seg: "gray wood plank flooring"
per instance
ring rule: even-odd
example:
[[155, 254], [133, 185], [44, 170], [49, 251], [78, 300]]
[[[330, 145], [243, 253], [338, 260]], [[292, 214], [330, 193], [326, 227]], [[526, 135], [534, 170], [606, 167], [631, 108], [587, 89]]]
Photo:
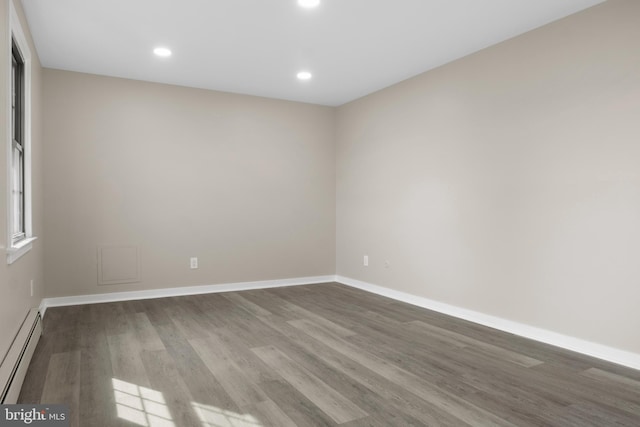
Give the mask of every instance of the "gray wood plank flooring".
[[65, 403], [71, 407], [71, 426], [201, 426], [206, 427], [381, 426], [640, 426], [640, 372], [333, 283], [327, 284], [67, 307], [49, 308], [44, 319], [44, 332], [33, 358], [19, 399], [20, 403]]

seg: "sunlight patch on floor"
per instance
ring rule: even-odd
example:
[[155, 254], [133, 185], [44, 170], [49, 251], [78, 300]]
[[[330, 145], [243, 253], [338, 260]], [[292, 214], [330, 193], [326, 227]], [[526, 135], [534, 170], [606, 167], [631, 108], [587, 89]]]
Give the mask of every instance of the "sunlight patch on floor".
[[221, 409], [213, 406], [192, 402], [192, 406], [202, 423], [202, 427], [261, 427], [262, 425], [256, 418], [248, 414], [239, 414], [232, 411]]
[[166, 404], [163, 394], [160, 392], [113, 378], [112, 383], [118, 417], [144, 427], [175, 427], [169, 409]]

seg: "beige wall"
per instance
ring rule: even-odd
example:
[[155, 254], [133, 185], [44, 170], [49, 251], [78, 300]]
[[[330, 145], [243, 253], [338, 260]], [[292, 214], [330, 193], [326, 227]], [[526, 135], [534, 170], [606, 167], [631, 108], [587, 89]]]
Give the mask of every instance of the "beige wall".
[[[0, 259], [0, 361], [2, 360], [21, 324], [30, 309], [38, 306], [43, 296], [43, 196], [42, 159], [43, 143], [42, 139], [41, 70], [35, 49], [28, 33], [28, 28], [22, 12], [20, 1], [15, 0], [14, 4], [21, 20], [21, 25], [29, 42], [32, 55], [32, 78], [31, 82], [32, 98], [32, 176], [33, 232], [39, 239], [33, 243], [33, 249], [11, 265], [6, 264], [7, 226], [7, 151], [6, 130], [10, 124], [7, 108], [9, 104], [8, 92], [11, 51], [10, 46], [9, 18], [10, 14], [9, 0], [1, 0], [0, 5], [0, 125], [2, 143], [0, 149], [0, 163], [1, 167], [0, 180], [0, 245], [2, 255]], [[34, 297], [30, 297], [30, 282], [34, 279]]]
[[[328, 275], [335, 273], [335, 165], [334, 110], [326, 107], [46, 69], [44, 75], [45, 128], [47, 137], [46, 164], [46, 270], [48, 296], [64, 296], [196, 285]], [[96, 247], [114, 245], [138, 245], [140, 249], [141, 283], [97, 286]], [[189, 257], [199, 257], [199, 270], [189, 270]]]
[[[637, 303], [640, 299], [640, 156], [640, 28], [640, 1], [612, 0], [605, 3], [336, 109], [44, 69], [46, 220], [47, 239], [36, 242], [34, 251], [10, 267], [0, 266], [2, 288], [0, 350], [4, 349], [26, 311], [42, 297], [42, 245], [44, 241], [48, 297], [330, 274], [335, 273], [470, 309], [639, 353]], [[139, 245], [142, 281], [136, 284], [97, 286], [96, 248], [100, 245]], [[40, 84], [37, 67], [34, 76], [34, 206], [36, 235], [42, 236], [42, 149], [38, 95]], [[6, 177], [0, 174], [0, 241], [6, 241]], [[28, 299], [28, 279], [36, 278], [37, 297]], [[189, 270], [188, 257], [199, 256], [200, 269]], [[5, 0], [0, 17], [6, 24], [8, 7]], [[5, 125], [5, 101], [0, 106], [0, 121]], [[361, 266], [364, 254], [370, 255], [370, 267]], [[7, 99], [3, 83], [0, 99]], [[0, 73], [6, 83], [6, 65]], [[0, 50], [5, 59], [6, 42]]]
[[[639, 353], [640, 297], [640, 17], [640, 1], [611, 0], [603, 4], [452, 63], [341, 107], [337, 116], [337, 274], [592, 341]], [[363, 267], [363, 254], [370, 256], [370, 267]]]

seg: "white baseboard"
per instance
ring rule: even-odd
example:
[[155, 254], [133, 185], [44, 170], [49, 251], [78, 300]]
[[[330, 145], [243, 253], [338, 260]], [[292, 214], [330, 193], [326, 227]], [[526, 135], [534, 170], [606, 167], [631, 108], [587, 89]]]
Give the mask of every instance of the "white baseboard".
[[259, 289], [326, 283], [335, 281], [335, 276], [331, 275], [327, 276], [318, 276], [277, 280], [232, 283], [224, 284], [181, 287], [136, 291], [120, 292], [110, 293], [47, 298], [43, 299], [40, 305], [40, 312], [43, 317], [48, 307], [54, 307], [112, 302], [192, 295]]
[[421, 297], [341, 276], [336, 276], [335, 281], [342, 284], [393, 299], [469, 321], [534, 340], [635, 369], [640, 370], [640, 354], [633, 353], [596, 343], [516, 322], [458, 307]]
[[43, 299], [40, 305], [40, 312], [43, 317], [48, 307], [77, 305], [191, 295], [293, 286], [335, 282], [393, 299], [469, 321], [527, 338], [632, 368], [640, 371], [640, 354], [630, 352], [524, 324], [443, 303], [414, 295], [342, 276], [320, 276], [262, 281], [183, 287], [149, 290], [48, 298]]
[[46, 299], [42, 299], [39, 306], [39, 311], [42, 318], [44, 318], [45, 313], [47, 308], [46, 301]]

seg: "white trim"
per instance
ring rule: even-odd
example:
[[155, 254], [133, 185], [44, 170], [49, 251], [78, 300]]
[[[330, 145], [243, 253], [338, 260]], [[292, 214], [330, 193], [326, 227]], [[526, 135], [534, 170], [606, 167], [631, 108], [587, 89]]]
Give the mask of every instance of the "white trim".
[[13, 246], [10, 246], [7, 252], [7, 263], [11, 264], [18, 259], [28, 252], [32, 249], [32, 242], [38, 238], [36, 237], [30, 237], [22, 240]]
[[527, 338], [631, 368], [640, 370], [640, 354], [630, 352], [524, 324], [439, 302], [433, 300], [342, 276], [321, 276], [275, 280], [246, 282], [161, 289], [76, 296], [48, 298], [43, 299], [39, 309], [43, 318], [48, 307], [88, 304], [192, 295], [294, 286], [336, 282], [372, 293], [476, 323]]
[[[31, 87], [32, 65], [32, 54], [13, 1], [9, 1], [10, 7], [8, 37], [8, 52], [12, 52], [12, 43], [14, 39], [21, 51], [24, 62], [24, 180], [24, 221], [26, 240], [13, 244], [11, 228], [13, 213], [11, 191], [7, 191], [7, 263], [10, 264], [14, 262], [30, 250], [35, 239], [32, 228], [32, 173], [31, 162], [32, 158], [31, 147], [31, 130], [32, 110]], [[11, 161], [12, 157], [11, 132], [11, 108], [7, 108], [7, 121], [10, 125], [6, 129], [7, 175], [7, 181], [8, 189], [12, 188]], [[7, 79], [7, 93], [11, 94], [11, 79]], [[9, 61], [9, 72], [11, 72], [11, 61]]]
[[41, 318], [45, 318], [44, 317], [47, 307], [46, 302], [46, 299], [42, 299], [39, 306], [39, 310]]
[[462, 308], [380, 286], [338, 275], [335, 279], [338, 283], [431, 310], [500, 330], [534, 340], [618, 364], [640, 370], [640, 354], [630, 352], [566, 335], [520, 323], [470, 310]]
[[136, 291], [62, 297], [47, 298], [43, 299], [40, 307], [41, 315], [44, 317], [47, 307], [52, 307], [124, 301], [192, 295], [272, 288], [325, 283], [334, 282], [335, 276], [329, 275], [327, 276], [318, 276], [277, 280], [258, 281], [250, 282], [242, 282], [223, 284], [182, 287]]

